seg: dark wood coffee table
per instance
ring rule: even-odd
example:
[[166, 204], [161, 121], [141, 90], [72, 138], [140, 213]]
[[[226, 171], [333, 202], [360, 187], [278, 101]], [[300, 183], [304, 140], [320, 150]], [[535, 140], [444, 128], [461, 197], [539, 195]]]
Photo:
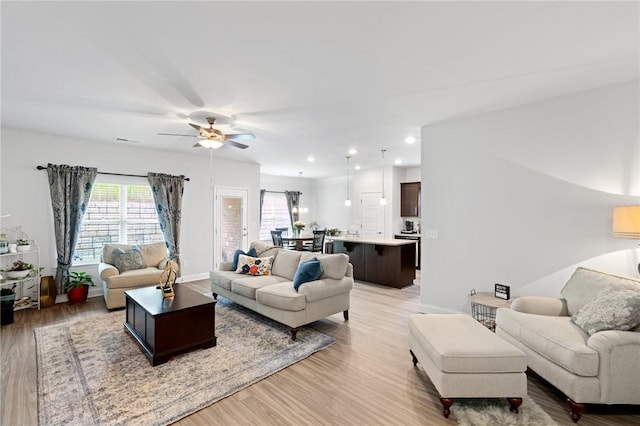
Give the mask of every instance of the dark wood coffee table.
[[216, 301], [211, 297], [200, 293], [183, 283], [174, 286], [175, 296], [171, 298], [164, 298], [159, 288], [155, 287], [148, 287], [125, 291], [126, 301], [126, 319], [124, 327], [136, 341], [153, 366], [166, 362], [173, 356], [191, 351], [200, 348], [208, 348], [216, 346], [215, 325], [215, 307]]

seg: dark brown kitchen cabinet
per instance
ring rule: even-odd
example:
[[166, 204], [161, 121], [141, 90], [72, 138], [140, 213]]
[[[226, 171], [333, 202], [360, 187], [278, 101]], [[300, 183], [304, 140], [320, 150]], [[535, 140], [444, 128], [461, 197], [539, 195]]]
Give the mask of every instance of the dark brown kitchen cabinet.
[[401, 217], [419, 217], [420, 215], [421, 182], [409, 182], [407, 183], [401, 183]]

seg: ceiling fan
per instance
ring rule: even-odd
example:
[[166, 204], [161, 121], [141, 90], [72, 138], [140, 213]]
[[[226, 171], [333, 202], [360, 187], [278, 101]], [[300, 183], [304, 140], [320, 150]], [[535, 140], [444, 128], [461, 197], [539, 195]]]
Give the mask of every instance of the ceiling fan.
[[255, 135], [251, 133], [223, 134], [220, 130], [213, 128], [216, 118], [211, 116], [206, 118], [210, 128], [204, 128], [196, 124], [188, 123], [191, 126], [198, 131], [199, 135], [185, 134], [161, 133], [157, 133], [158, 135], [169, 136], [175, 136], [198, 137], [203, 138], [193, 146], [195, 147], [204, 147], [213, 149], [217, 149], [226, 144], [237, 148], [244, 149], [248, 148], [248, 145], [237, 142], [234, 139], [246, 140], [251, 139], [255, 139]]

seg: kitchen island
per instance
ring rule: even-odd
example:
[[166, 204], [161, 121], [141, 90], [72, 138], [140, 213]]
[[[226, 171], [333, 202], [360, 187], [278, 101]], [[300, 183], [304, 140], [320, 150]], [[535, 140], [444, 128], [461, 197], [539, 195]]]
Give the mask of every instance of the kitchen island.
[[394, 239], [349, 237], [332, 237], [334, 253], [344, 253], [348, 255], [354, 271], [354, 279], [396, 288], [401, 288], [412, 284], [415, 277], [415, 268], [416, 246], [415, 241]]

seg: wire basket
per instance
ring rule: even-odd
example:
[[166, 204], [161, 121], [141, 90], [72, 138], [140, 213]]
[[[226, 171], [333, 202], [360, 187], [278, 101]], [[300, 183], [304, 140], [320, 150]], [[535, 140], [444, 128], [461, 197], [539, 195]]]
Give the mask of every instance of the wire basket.
[[[495, 332], [496, 322], [496, 308], [478, 303], [471, 300], [471, 307], [472, 317], [489, 329]], [[472, 289], [470, 293], [471, 296], [475, 295], [476, 293], [475, 289]]]

